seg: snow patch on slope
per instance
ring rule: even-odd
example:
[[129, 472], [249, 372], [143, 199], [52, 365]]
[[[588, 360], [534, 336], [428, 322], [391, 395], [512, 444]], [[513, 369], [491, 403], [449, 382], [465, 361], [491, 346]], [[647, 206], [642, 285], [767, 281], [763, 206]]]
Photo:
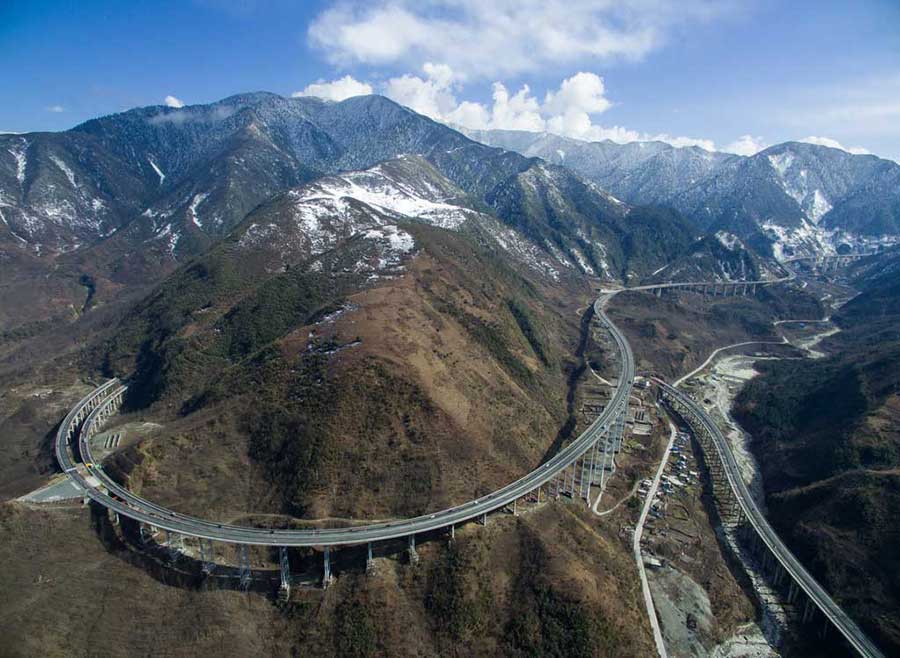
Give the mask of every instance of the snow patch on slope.
[[202, 222], [199, 220], [197, 212], [198, 207], [209, 197], [209, 193], [194, 194], [188, 210], [189, 216], [194, 225], [198, 227], [202, 227]]
[[493, 239], [499, 244], [501, 248], [526, 264], [533, 269], [555, 280], [559, 280], [560, 273], [551, 260], [547, 258], [546, 254], [511, 228], [496, 222], [487, 227], [488, 231]]
[[403, 257], [413, 252], [415, 248], [415, 241], [411, 235], [394, 225], [389, 224], [365, 231], [362, 235], [365, 239], [377, 241], [380, 249], [380, 255], [377, 267], [379, 270], [386, 269], [395, 269], [400, 267]]
[[768, 159], [773, 168], [777, 171], [780, 176], [784, 177], [794, 160], [794, 155], [788, 152], [782, 152], [784, 153], [768, 155]]
[[785, 227], [772, 221], [767, 221], [760, 224], [761, 228], [766, 236], [773, 241], [773, 253], [777, 261], [782, 261], [794, 255], [828, 255], [836, 253], [837, 232], [826, 230], [808, 221], [803, 221], [799, 227]]
[[159, 178], [159, 185], [162, 185], [166, 177], [164, 173], [160, 169], [152, 158], [148, 158], [149, 163]]
[[64, 173], [72, 187], [78, 189], [78, 186], [75, 181], [74, 172], [66, 164], [62, 159], [55, 155], [50, 155], [49, 157], [56, 166]]
[[474, 215], [474, 211], [440, 201], [433, 201], [423, 197], [401, 183], [383, 176], [378, 166], [365, 172], [357, 172], [328, 178], [311, 186], [298, 200], [305, 202], [326, 199], [354, 198], [373, 207], [420, 220], [439, 227], [454, 230]]
[[828, 201], [820, 190], [816, 189], [814, 192], [810, 208], [808, 214], [811, 220], [817, 224], [825, 214], [826, 214], [832, 209], [832, 205]]
[[732, 233], [726, 231], [720, 230], [715, 235], [720, 244], [730, 251], [735, 251], [736, 248], [743, 247], [742, 243], [738, 237]]
[[180, 238], [180, 235], [175, 231], [173, 231], [172, 224], [169, 223], [160, 231], [156, 235], [152, 240], [165, 240], [166, 242], [169, 253], [174, 256], [174, 253]]
[[576, 260], [578, 265], [582, 271], [586, 274], [590, 276], [596, 275], [593, 269], [587, 261], [583, 254], [577, 249], [572, 248], [572, 253]]
[[28, 145], [27, 141], [23, 139], [21, 143], [21, 149], [10, 148], [8, 151], [14, 158], [16, 162], [16, 176], [17, 180], [20, 184], [24, 183], [27, 163], [26, 149]]

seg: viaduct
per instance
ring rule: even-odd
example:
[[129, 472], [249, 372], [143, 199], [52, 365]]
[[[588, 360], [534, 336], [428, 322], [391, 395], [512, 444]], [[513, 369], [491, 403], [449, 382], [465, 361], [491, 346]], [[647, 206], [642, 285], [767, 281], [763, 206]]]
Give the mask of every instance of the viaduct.
[[[114, 481], [92, 457], [90, 438], [98, 431], [104, 420], [118, 412], [128, 385], [115, 378], [107, 381], [82, 399], [63, 419], [55, 440], [56, 457], [63, 470], [84, 492], [85, 498], [105, 507], [115, 523], [121, 515], [138, 522], [142, 538], [165, 532], [168, 546], [183, 545], [185, 538], [198, 543], [205, 572], [215, 570], [214, 542], [238, 545], [241, 587], [248, 587], [252, 579], [248, 546], [267, 546], [279, 549], [282, 595], [288, 595], [291, 583], [288, 547], [314, 547], [323, 551], [323, 585], [331, 581], [330, 550], [336, 546], [367, 545], [368, 568], [371, 564], [373, 543], [400, 538], [408, 542], [409, 560], [417, 562], [416, 536], [440, 530], [453, 537], [457, 525], [475, 521], [486, 525], [489, 514], [505, 510], [517, 511], [517, 505], [564, 496], [591, 502], [591, 486], [602, 483], [622, 444], [629, 399], [635, 378], [634, 358], [629, 343], [605, 313], [606, 303], [621, 290], [602, 290], [594, 305], [595, 314], [615, 342], [620, 374], [609, 401], [589, 427], [556, 455], [525, 476], [485, 496], [434, 513], [413, 518], [352, 527], [321, 529], [265, 529], [219, 523], [179, 513], [137, 496]], [[789, 601], [804, 596], [803, 622], [810, 621], [818, 611], [861, 656], [877, 658], [883, 655], [800, 564], [770, 526], [749, 493], [727, 440], [698, 403], [659, 379], [654, 379], [666, 404], [690, 425], [703, 449], [723, 522], [738, 525], [746, 538], [765, 554], [764, 562], [773, 572], [775, 582], [785, 586]], [[675, 283], [652, 284], [628, 289], [661, 294], [663, 290], [679, 288], [707, 294], [753, 294], [757, 287], [794, 279], [794, 274], [780, 279], [741, 282]]]

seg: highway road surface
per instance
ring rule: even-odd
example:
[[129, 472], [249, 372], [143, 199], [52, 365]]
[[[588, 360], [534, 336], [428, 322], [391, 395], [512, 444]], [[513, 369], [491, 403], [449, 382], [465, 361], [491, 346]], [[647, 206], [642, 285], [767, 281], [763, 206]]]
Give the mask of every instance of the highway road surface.
[[[545, 485], [574, 464], [611, 428], [618, 414], [626, 410], [635, 375], [633, 353], [625, 337], [605, 314], [606, 303], [621, 290], [602, 291], [594, 304], [595, 314], [614, 339], [623, 370], [609, 402], [600, 415], [578, 438], [545, 463], [521, 478], [496, 491], [454, 507], [414, 518], [333, 529], [262, 529], [213, 522], [178, 513], [136, 496], [110, 478], [91, 456], [90, 429], [104, 411], [107, 403], [96, 404], [98, 396], [111, 401], [126, 388], [116, 379], [110, 380], [79, 402], [67, 415], [57, 433], [55, 448], [58, 461], [67, 475], [93, 500], [117, 513], [152, 526], [187, 536], [238, 544], [280, 546], [330, 546], [356, 544], [408, 537], [485, 517]], [[693, 399], [659, 379], [654, 379], [669, 395], [681, 401], [706, 428], [722, 458], [727, 478], [747, 519], [777, 560], [854, 648], [863, 656], [877, 658], [883, 656], [859, 628], [829, 596], [788, 550], [757, 507], [744, 482], [729, 445], [717, 426]], [[647, 285], [625, 290], [651, 290], [655, 288], [705, 285], [700, 283]], [[76, 439], [82, 461], [76, 462], [71, 451], [70, 439]], [[794, 279], [793, 273], [783, 279], [741, 283], [769, 284]], [[79, 432], [75, 424], [92, 407]]]
[[[87, 431], [79, 432], [78, 441], [82, 459], [77, 464], [68, 445], [69, 428], [78, 411], [91, 400], [91, 395], [81, 401], [70, 413], [59, 429], [56, 442], [57, 457], [64, 470], [91, 498], [114, 512], [159, 528], [184, 535], [237, 544], [285, 546], [335, 546], [388, 540], [438, 530], [483, 517], [510, 504], [549, 482], [576, 462], [604, 433], [627, 404], [634, 378], [634, 361], [631, 349], [624, 337], [605, 315], [604, 307], [610, 295], [602, 295], [594, 304], [595, 312], [608, 328], [617, 346], [622, 368], [622, 374], [609, 403], [597, 419], [574, 441], [549, 460], [523, 477], [496, 491], [454, 507], [413, 518], [351, 527], [328, 529], [269, 529], [245, 527], [205, 520], [173, 511], [136, 496], [110, 478], [92, 458]], [[123, 388], [117, 380], [111, 380], [98, 390], [115, 395]], [[94, 422], [103, 408], [102, 404], [94, 409], [84, 422], [86, 428]]]
[[757, 506], [741, 475], [740, 469], [728, 442], [716, 424], [693, 398], [659, 379], [653, 379], [667, 394], [687, 407], [710, 435], [723, 464], [726, 476], [744, 515], [768, 549], [796, 583], [840, 632], [861, 656], [879, 658], [883, 655], [861, 630], [833, 600], [787, 548]]

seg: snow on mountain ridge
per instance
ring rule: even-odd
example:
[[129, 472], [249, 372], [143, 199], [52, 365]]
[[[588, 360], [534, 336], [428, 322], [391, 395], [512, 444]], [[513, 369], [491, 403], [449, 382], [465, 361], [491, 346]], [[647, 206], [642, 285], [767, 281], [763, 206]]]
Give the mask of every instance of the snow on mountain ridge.
[[304, 192], [294, 191], [289, 193], [300, 202], [304, 202], [328, 198], [334, 199], [353, 198], [374, 207], [411, 218], [422, 220], [440, 227], [455, 230], [470, 217], [474, 215], [474, 211], [440, 201], [436, 201], [417, 195], [408, 187], [385, 175], [379, 165], [369, 170], [328, 177], [309, 186]]

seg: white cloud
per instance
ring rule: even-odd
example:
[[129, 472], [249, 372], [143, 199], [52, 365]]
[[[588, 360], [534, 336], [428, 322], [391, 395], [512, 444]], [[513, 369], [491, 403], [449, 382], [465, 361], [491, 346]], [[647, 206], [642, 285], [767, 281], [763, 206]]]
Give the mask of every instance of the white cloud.
[[294, 92], [292, 97], [313, 96], [335, 101], [341, 101], [351, 97], [372, 94], [373, 90], [371, 85], [357, 80], [348, 74], [343, 77], [329, 82], [320, 80], [305, 87], [302, 91]]
[[64, 107], [60, 105], [51, 105], [53, 106], [49, 106], [45, 109], [49, 112], [54, 113], [62, 113], [66, 111]]
[[341, 3], [320, 13], [309, 26], [308, 35], [310, 43], [323, 51], [332, 62], [338, 64], [360, 63], [372, 65], [441, 61], [468, 77], [485, 77], [535, 72], [547, 66], [579, 61], [616, 58], [639, 59], [664, 44], [672, 33], [731, 11], [736, 2], [715, 2], [711, 0], [684, 0], [676, 4], [666, 0], [495, 0], [489, 3], [482, 0], [432, 0], [425, 2], [410, 0], [355, 1]]
[[399, 103], [427, 116], [440, 120], [444, 120], [446, 116], [454, 112], [458, 104], [452, 88], [455, 77], [452, 70], [445, 65], [438, 65], [431, 63], [426, 63], [422, 68], [425, 78], [407, 74], [389, 79], [384, 86], [384, 94]]
[[591, 116], [603, 113], [613, 104], [607, 97], [603, 78], [591, 72], [580, 72], [562, 81], [558, 89], [548, 91], [541, 103], [526, 83], [513, 93], [501, 82], [493, 82], [492, 101], [488, 105], [469, 100], [458, 102], [455, 92], [461, 87], [461, 78], [448, 65], [427, 63], [422, 67], [423, 77], [408, 74], [390, 79], [384, 84], [384, 94], [399, 103], [439, 121], [475, 130], [490, 129], [519, 130], [535, 132], [550, 132], [572, 138], [593, 141], [610, 140], [621, 143], [658, 140], [677, 146], [698, 146], [710, 151], [715, 150], [715, 143], [708, 139], [641, 133], [618, 126], [608, 127], [594, 123]]
[[605, 112], [612, 104], [605, 96], [605, 89], [603, 79], [594, 73], [580, 72], [563, 81], [558, 91], [551, 91], [546, 94], [544, 104], [544, 111], [552, 115], [547, 128], [552, 132], [571, 136], [588, 135], [593, 127], [590, 115]]
[[184, 102], [178, 98], [172, 95], [167, 95], [164, 100], [164, 104], [169, 107], [174, 108], [180, 108], [184, 107]]
[[845, 147], [838, 141], [832, 138], [819, 136], [808, 136], [797, 141], [833, 148], [842, 150], [849, 153], [858, 155], [863, 154], [870, 154], [870, 151], [861, 147]]
[[532, 96], [528, 85], [523, 85], [512, 97], [505, 86], [499, 82], [495, 82], [493, 86], [493, 103], [490, 109], [490, 117], [489, 128], [515, 130], [540, 131], [546, 130], [546, 122], [542, 115], [542, 109], [536, 98]]
[[767, 148], [768, 144], [760, 137], [756, 137], [749, 134], [746, 134], [724, 147], [723, 151], [745, 156], [751, 156]]

